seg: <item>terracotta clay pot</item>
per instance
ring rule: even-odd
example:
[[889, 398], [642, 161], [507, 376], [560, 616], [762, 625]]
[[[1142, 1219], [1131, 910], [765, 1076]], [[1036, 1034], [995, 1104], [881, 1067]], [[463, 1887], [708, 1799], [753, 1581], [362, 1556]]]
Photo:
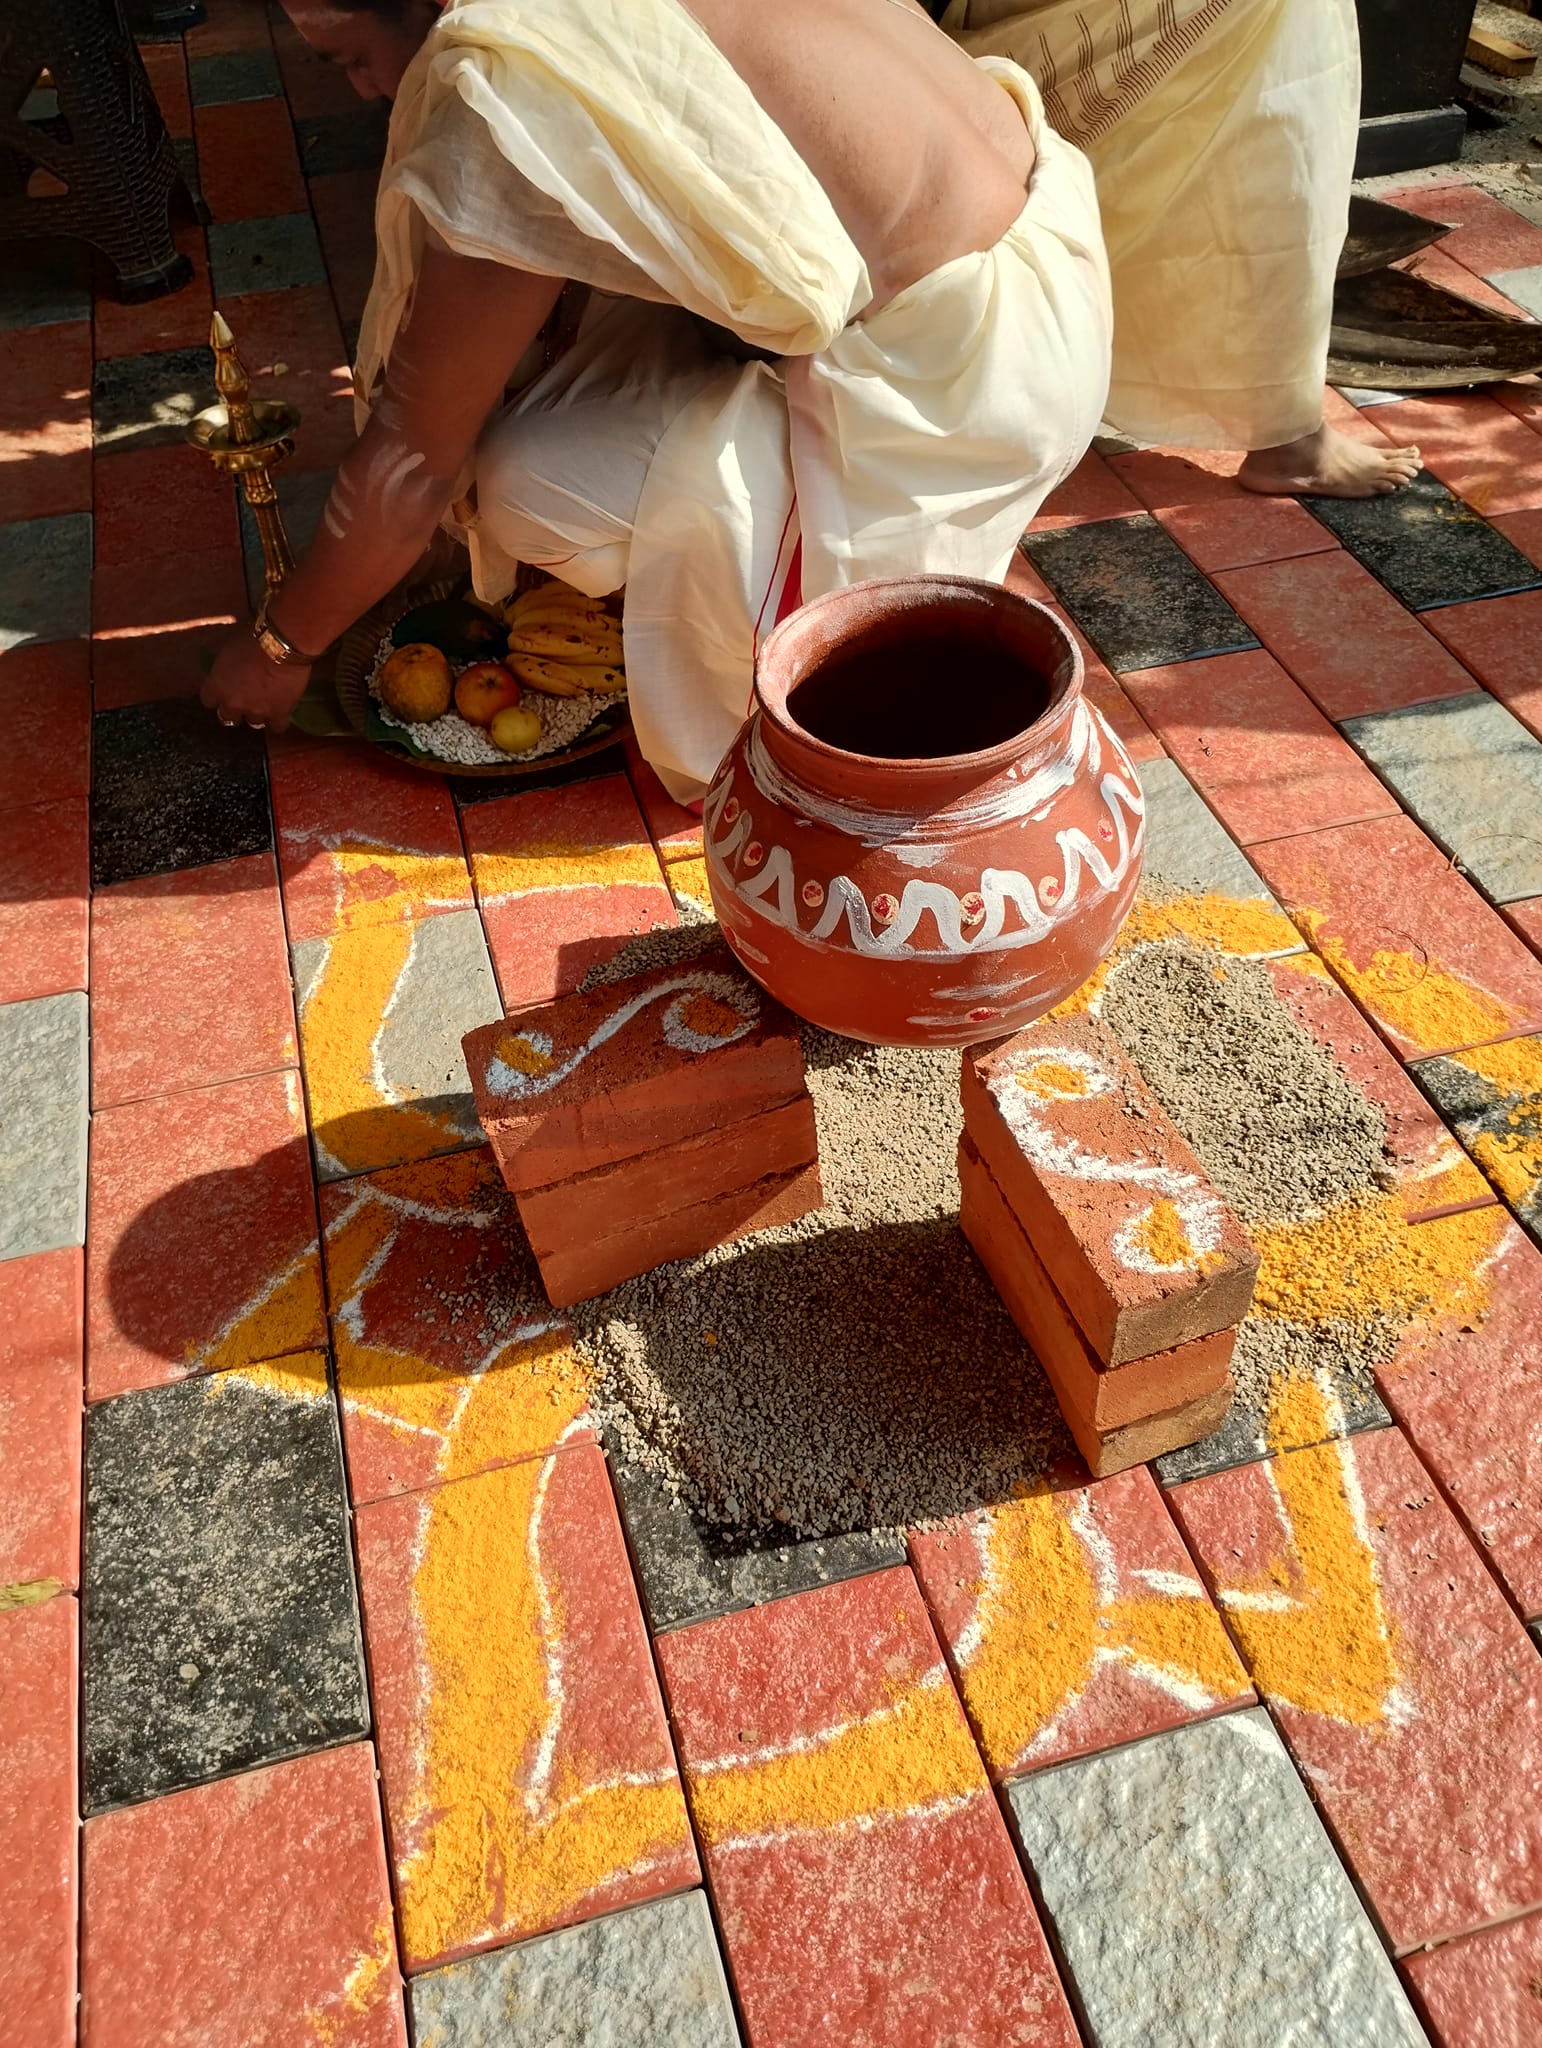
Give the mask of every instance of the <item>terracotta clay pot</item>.
[[752, 713], [721, 763], [703, 808], [711, 898], [727, 942], [755, 979], [798, 1014], [843, 1035], [878, 1043], [957, 1046], [1007, 1034], [1047, 1012], [1085, 980], [1109, 949], [1136, 892], [1144, 830], [1141, 788], [1125, 749], [1082, 692], [1083, 666], [1075, 641], [1049, 609], [981, 580], [942, 576], [864, 582], [816, 600], [774, 631], [757, 658]]

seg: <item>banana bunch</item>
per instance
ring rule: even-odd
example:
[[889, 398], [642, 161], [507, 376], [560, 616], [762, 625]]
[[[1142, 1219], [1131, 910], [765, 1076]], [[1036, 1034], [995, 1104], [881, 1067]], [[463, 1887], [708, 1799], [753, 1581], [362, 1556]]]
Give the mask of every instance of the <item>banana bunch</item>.
[[547, 694], [569, 697], [588, 691], [614, 695], [625, 689], [621, 623], [602, 602], [555, 581], [518, 596], [506, 609], [505, 618], [510, 628], [507, 664], [521, 684]]

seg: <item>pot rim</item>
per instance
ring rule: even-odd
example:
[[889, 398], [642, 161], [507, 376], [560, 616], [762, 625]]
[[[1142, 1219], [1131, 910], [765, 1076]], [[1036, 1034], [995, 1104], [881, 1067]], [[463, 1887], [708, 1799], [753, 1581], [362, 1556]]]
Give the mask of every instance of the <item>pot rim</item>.
[[[1026, 745], [1050, 740], [1055, 725], [1083, 692], [1085, 670], [1081, 649], [1066, 623], [1046, 604], [987, 579], [947, 573], [866, 579], [817, 597], [777, 625], [756, 654], [753, 685], [756, 704], [781, 736], [833, 764], [847, 763], [911, 780], [962, 775], [987, 776], [1021, 761]], [[919, 608], [928, 595], [948, 595], [977, 601], [992, 611], [1031, 615], [1044, 624], [1062, 649], [1061, 673], [1039, 715], [1015, 733], [985, 749], [955, 754], [914, 757], [876, 756], [837, 747], [807, 730], [787, 709], [787, 697], [805, 676], [787, 676], [789, 643], [815, 632], [822, 616], [880, 592], [909, 600], [892, 606], [893, 611]]]

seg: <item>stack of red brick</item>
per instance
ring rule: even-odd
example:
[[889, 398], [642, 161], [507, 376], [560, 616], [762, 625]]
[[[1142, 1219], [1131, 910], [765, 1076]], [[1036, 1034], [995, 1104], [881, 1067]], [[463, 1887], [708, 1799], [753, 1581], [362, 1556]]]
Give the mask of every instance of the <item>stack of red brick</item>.
[[1250, 1304], [1258, 1256], [1186, 1143], [1109, 1031], [1091, 1017], [1041, 1022], [999, 1045], [968, 1051], [963, 1060], [964, 1133], [959, 1152], [962, 1227], [1045, 1370], [1082, 1455], [1095, 1475], [1106, 1475], [1208, 1436], [1222, 1424], [1229, 1404], [1235, 1329]]
[[593, 1297], [629, 1278], [756, 1230], [790, 1221], [821, 1205], [815, 1125], [796, 1020], [750, 981], [725, 951], [575, 995], [482, 1028], [462, 1042], [479, 1115], [522, 1219], [551, 1301], [558, 1307]]

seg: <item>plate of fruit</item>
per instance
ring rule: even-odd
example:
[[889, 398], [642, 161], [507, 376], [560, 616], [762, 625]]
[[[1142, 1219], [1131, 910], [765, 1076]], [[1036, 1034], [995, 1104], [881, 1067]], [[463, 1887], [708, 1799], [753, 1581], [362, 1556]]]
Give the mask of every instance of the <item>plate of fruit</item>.
[[619, 599], [592, 599], [553, 579], [529, 584], [501, 607], [474, 600], [464, 579], [423, 590], [370, 615], [349, 635], [339, 656], [338, 698], [356, 730], [428, 770], [469, 775], [516, 775], [554, 766], [612, 744], [627, 722]]

